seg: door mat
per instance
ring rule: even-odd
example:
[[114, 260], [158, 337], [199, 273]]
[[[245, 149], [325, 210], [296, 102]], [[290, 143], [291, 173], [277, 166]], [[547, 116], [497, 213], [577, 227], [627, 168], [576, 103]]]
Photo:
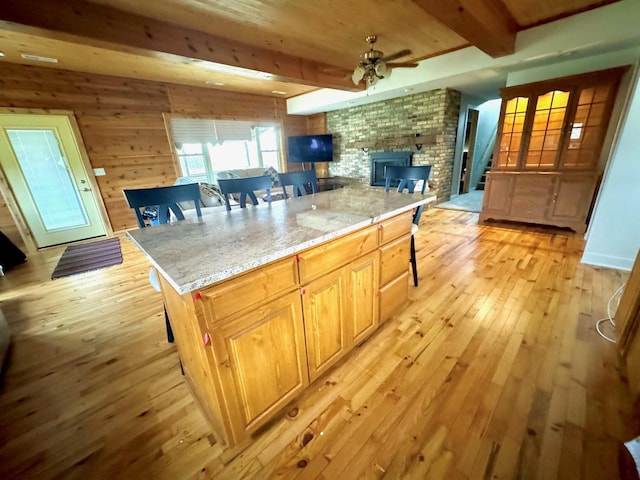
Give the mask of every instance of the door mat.
[[52, 279], [60, 278], [85, 272], [104, 268], [122, 263], [123, 261], [119, 238], [116, 237], [85, 244], [69, 246], [63, 253], [52, 275]]

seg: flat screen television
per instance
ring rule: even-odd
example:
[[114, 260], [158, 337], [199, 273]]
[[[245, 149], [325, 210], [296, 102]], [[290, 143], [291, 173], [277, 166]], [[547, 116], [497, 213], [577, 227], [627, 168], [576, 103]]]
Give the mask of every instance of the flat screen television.
[[314, 162], [327, 162], [333, 160], [333, 146], [331, 134], [294, 136], [288, 137], [289, 162], [295, 163]]

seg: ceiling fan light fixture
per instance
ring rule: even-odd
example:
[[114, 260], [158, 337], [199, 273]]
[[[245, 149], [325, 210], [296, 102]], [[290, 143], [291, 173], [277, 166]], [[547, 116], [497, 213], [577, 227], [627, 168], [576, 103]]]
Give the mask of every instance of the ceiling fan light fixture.
[[375, 85], [380, 79], [387, 78], [391, 75], [393, 68], [400, 67], [417, 67], [417, 63], [403, 62], [392, 62], [396, 59], [411, 54], [411, 50], [405, 49], [388, 56], [385, 56], [383, 52], [378, 50], [374, 50], [374, 45], [377, 39], [377, 35], [368, 35], [365, 40], [370, 45], [370, 49], [360, 55], [360, 62], [353, 71], [352, 78], [353, 83], [356, 85], [364, 78], [366, 85], [371, 86]]
[[389, 69], [384, 61], [380, 60], [375, 64], [374, 68], [376, 76], [380, 77], [384, 77], [387, 73]]
[[360, 65], [358, 65], [354, 70], [352, 76], [352, 80], [355, 85], [358, 85], [364, 76], [366, 72], [364, 68]]

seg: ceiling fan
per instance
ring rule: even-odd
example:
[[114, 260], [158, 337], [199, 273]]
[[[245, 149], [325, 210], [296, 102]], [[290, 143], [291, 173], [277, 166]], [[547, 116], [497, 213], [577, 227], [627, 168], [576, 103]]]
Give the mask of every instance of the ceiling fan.
[[412, 54], [410, 50], [406, 49], [385, 57], [382, 51], [374, 50], [374, 45], [377, 39], [377, 35], [370, 35], [365, 38], [366, 42], [370, 44], [370, 49], [360, 55], [360, 62], [355, 68], [352, 75], [352, 81], [356, 86], [364, 78], [368, 87], [376, 84], [379, 79], [387, 77], [391, 74], [391, 69], [399, 67], [404, 68], [413, 68], [418, 66], [418, 63], [406, 62], [391, 62], [406, 55]]

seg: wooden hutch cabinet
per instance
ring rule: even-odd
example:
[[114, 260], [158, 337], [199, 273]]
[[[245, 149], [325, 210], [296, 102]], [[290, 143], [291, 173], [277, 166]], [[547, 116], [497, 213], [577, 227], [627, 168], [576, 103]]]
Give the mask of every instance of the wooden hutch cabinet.
[[480, 220], [508, 220], [567, 227], [581, 233], [585, 231], [587, 216], [602, 169], [599, 163], [603, 143], [621, 77], [629, 67], [612, 69], [501, 89], [502, 104], [494, 153], [494, 165], [488, 176]]

